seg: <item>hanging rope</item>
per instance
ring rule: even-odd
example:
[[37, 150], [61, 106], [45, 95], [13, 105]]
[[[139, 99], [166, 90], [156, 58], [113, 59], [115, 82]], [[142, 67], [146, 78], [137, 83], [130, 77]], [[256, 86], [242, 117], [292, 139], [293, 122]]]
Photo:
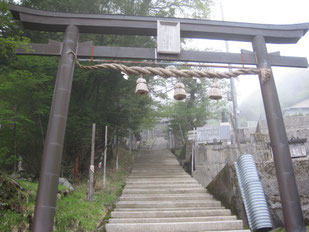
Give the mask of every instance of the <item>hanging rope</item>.
[[142, 74], [149, 75], [158, 75], [165, 78], [174, 77], [181, 77], [190, 78], [194, 77], [201, 78], [209, 78], [213, 79], [216, 78], [221, 79], [225, 79], [223, 78], [229, 79], [233, 77], [237, 77], [241, 75], [254, 75], [261, 74], [263, 83], [268, 80], [271, 74], [271, 69], [240, 69], [228, 72], [219, 72], [204, 70], [203, 71], [197, 70], [186, 70], [184, 69], [180, 70], [172, 68], [152, 67], [126, 66], [122, 64], [110, 63], [112, 64], [104, 64], [106, 63], [96, 65], [88, 66], [81, 65], [78, 60], [76, 54], [72, 52], [75, 57], [75, 61], [79, 68], [86, 70], [92, 70], [104, 68], [105, 69], [111, 69], [120, 71], [128, 75], [138, 75]]

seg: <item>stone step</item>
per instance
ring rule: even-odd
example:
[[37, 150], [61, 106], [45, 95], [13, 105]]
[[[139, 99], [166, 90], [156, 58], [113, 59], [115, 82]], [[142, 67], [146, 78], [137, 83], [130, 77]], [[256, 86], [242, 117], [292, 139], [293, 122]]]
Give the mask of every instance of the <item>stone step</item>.
[[180, 196], [195, 196], [193, 197], [200, 196], [212, 196], [212, 195], [208, 193], [206, 189], [202, 189], [204, 190], [203, 192], [193, 193], [189, 192], [181, 193], [169, 193], [163, 192], [165, 193], [156, 192], [144, 193], [146, 192], [136, 193], [130, 193], [130, 191], [126, 193], [123, 192], [122, 196], [133, 196], [144, 197], [142, 196], [149, 197], [153, 196], [157, 197], [172, 196], [176, 197]]
[[[163, 207], [165, 208], [116, 208], [113, 210], [118, 211], [152, 211], [180, 211], [184, 210], [184, 208], [169, 208]], [[185, 209], [188, 210], [212, 210], [225, 209], [225, 208], [221, 206], [218, 206], [214, 207], [186, 207]]]
[[182, 171], [177, 171], [173, 172], [171, 171], [167, 172], [161, 171], [162, 172], [158, 171], [152, 171], [154, 172], [146, 171], [142, 171], [144, 172], [137, 171], [139, 172], [131, 172], [129, 176], [139, 175], [143, 176], [141, 175], [165, 175], [163, 176], [167, 175], [174, 176], [180, 176], [178, 175], [182, 176], [186, 175], [187, 176], [188, 174]]
[[207, 196], [205, 197], [210, 196], [212, 197], [212, 195], [208, 193], [175, 193], [177, 194], [171, 193], [153, 193], [141, 194], [123, 193], [122, 196], [125, 197], [148, 197], [146, 198], [153, 197], [171, 197], [178, 198], [179, 195], [179, 198], [184, 197], [182, 196], [188, 197], [193, 196], [191, 197], [196, 197], [201, 196], [199, 197]]
[[166, 183], [198, 183], [197, 181], [193, 179], [188, 177], [183, 177], [185, 178], [150, 178], [152, 179], [146, 178], [141, 178], [135, 179], [137, 178], [132, 179], [128, 178], [126, 181], [126, 183], [149, 183], [153, 184]]
[[221, 203], [218, 201], [201, 201], [195, 202], [197, 201], [176, 202], [166, 201], [158, 202], [154, 201], [146, 202], [147, 201], [141, 202], [125, 201], [121, 201], [116, 204], [117, 209], [118, 208], [161, 208], [165, 207], [170, 208], [174, 208], [193, 207], [212, 207], [221, 206]]
[[189, 183], [185, 183], [187, 184], [179, 183], [162, 183], [158, 184], [150, 183], [137, 183], [139, 184], [133, 183], [128, 183], [124, 186], [127, 188], [127, 187], [132, 188], [132, 187], [143, 188], [153, 188], [154, 186], [158, 188], [165, 187], [183, 187], [187, 186], [192, 187], [201, 187], [201, 185], [197, 183], [193, 182]]
[[156, 157], [156, 159], [151, 159], [150, 158], [143, 160], [137, 160], [136, 166], [133, 167], [140, 166], [147, 166], [151, 167], [160, 166], [180, 166], [178, 161], [176, 160], [168, 159], [162, 160], [162, 157], [160, 162], [157, 159], [160, 159], [160, 157]]
[[127, 185], [126, 184], [125, 189], [143, 189], [147, 190], [154, 189], [174, 189], [174, 188], [178, 189], [180, 188], [184, 189], [193, 188], [199, 188], [204, 189], [201, 185], [197, 184], [184, 185], [182, 184], [179, 185], [175, 184], [172, 184], [168, 185], [155, 185], [149, 186], [151, 185], [146, 186], [142, 185], [143, 186], [139, 186], [133, 185], [134, 186]]
[[173, 173], [173, 175], [161, 173], [157, 173], [159, 174], [133, 174], [129, 175], [129, 178], [174, 178], [189, 177], [189, 178], [191, 177], [187, 174], [180, 174], [174, 175]]
[[114, 218], [154, 218], [179, 217], [195, 217], [216, 216], [229, 216], [231, 215], [231, 211], [227, 209], [200, 209], [202, 210], [196, 209], [185, 209], [181, 210], [176, 210], [162, 211], [158, 210], [150, 211], [144, 210], [146, 211], [115, 211], [111, 212], [111, 217]]
[[166, 218], [113, 218], [109, 219], [109, 222], [116, 223], [148, 223], [167, 222], [184, 222], [188, 221], [192, 222], [197, 221], [195, 222], [214, 221], [224, 221], [235, 220], [237, 219], [236, 216], [232, 215], [233, 216], [223, 216], [203, 217], [189, 217], [191, 218], [186, 217]]
[[192, 180], [190, 176], [184, 176], [180, 177], [155, 177], [151, 178], [145, 177], [128, 177], [127, 181], [132, 182], [144, 182], [146, 181], [154, 183], [157, 182], [166, 182], [177, 181], [181, 180], [184, 181], [188, 181]]
[[[220, 232], [251, 232], [251, 230], [220, 230]], [[218, 230], [204, 230], [202, 231], [198, 231], [201, 232], [218, 232]]]
[[184, 169], [179, 165], [159, 165], [161, 164], [154, 166], [144, 165], [146, 166], [135, 167], [131, 170], [134, 171], [161, 171], [159, 170], [166, 171], [183, 171], [184, 173]]
[[182, 171], [177, 171], [173, 172], [171, 171], [167, 172], [161, 171], [162, 172], [158, 171], [149, 172], [151, 171], [146, 171], [140, 172], [140, 171], [138, 172], [131, 172], [129, 176], [149, 176], [154, 175], [171, 176], [188, 176], [188, 174]]
[[155, 163], [152, 160], [153, 164], [151, 165], [144, 163], [140, 163], [136, 166], [133, 167], [133, 170], [144, 169], [159, 169], [170, 170], [167, 168], [173, 168], [178, 169], [176, 168], [181, 168], [181, 165], [177, 162], [171, 162]]
[[211, 230], [213, 231], [206, 230], [208, 231], [203, 230], [205, 231], [198, 231], [201, 232], [252, 232], [249, 230], [222, 230], [218, 231], [218, 230], [215, 231]]
[[168, 170], [166, 167], [162, 168], [158, 167], [147, 167], [141, 168], [143, 167], [136, 168], [134, 168], [133, 167], [132, 172], [136, 172], [151, 171], [157, 172], [158, 171], [171, 171], [171, 172], [175, 171], [175, 172], [179, 171], [184, 172], [184, 170], [179, 166], [170, 166], [172, 167], [168, 167]]
[[180, 180], [182, 179], [176, 180], [160, 180], [152, 181], [148, 179], [149, 180], [128, 180], [126, 181], [126, 185], [138, 186], [139, 185], [158, 185], [162, 184], [166, 185], [173, 184], [180, 184], [184, 185], [191, 184], [200, 184], [196, 181], [188, 180]]
[[129, 232], [159, 232], [157, 231], [164, 232], [197, 232], [203, 230], [213, 230], [242, 229], [243, 225], [242, 221], [238, 220], [234, 220], [230, 221], [220, 221], [198, 222], [180, 222], [158, 223], [110, 223], [106, 224], [106, 232], [122, 232], [124, 231]]
[[136, 196], [132, 195], [128, 196], [129, 195], [124, 195], [118, 199], [121, 201], [123, 200], [126, 201], [160, 201], [171, 200], [175, 201], [192, 200], [204, 200], [208, 199], [209, 200], [214, 198], [209, 194], [197, 195], [196, 196], [192, 195], [180, 195], [179, 193], [179, 196], [171, 195], [162, 195], [164, 196], [150, 195], [152, 196], [146, 195]]
[[167, 173], [174, 174], [188, 174], [182, 170], [162, 170], [164, 169], [158, 170], [151, 170], [135, 171], [134, 168], [130, 174], [139, 173], [141, 174], [146, 173], [154, 173], [158, 174], [163, 173], [169, 174]]
[[159, 174], [159, 175], [154, 174], [150, 175], [149, 174], [145, 175], [132, 175], [128, 176], [128, 180], [151, 180], [149, 181], [156, 180], [166, 180], [185, 179], [190, 180], [191, 177], [187, 174], [175, 175], [166, 174], [168, 175], [163, 174]]
[[126, 193], [135, 194], [165, 194], [163, 193], [170, 194], [175, 194], [180, 193], [178, 194], [187, 193], [205, 193], [206, 191], [205, 189], [201, 188], [175, 188], [171, 189], [155, 189], [151, 190], [143, 189], [132, 189], [134, 190], [129, 189], [125, 189], [124, 188], [123, 193], [128, 194]]
[[139, 167], [135, 167], [131, 170], [134, 171], [161, 171], [159, 170], [166, 171], [180, 171], [184, 172], [184, 170], [180, 167], [182, 166], [169, 165], [171, 166], [163, 166], [165, 167], [156, 166], [150, 167], [152, 166]]
[[237, 220], [236, 216], [232, 216], [230, 210], [224, 208], [219, 201], [215, 200], [200, 184], [184, 171], [175, 158], [168, 150], [162, 151], [153, 151], [141, 152], [137, 157], [135, 166], [126, 181], [126, 185], [120, 198], [115, 208], [111, 213], [111, 217], [109, 221], [106, 225], [106, 232], [202, 232], [226, 231], [250, 232], [243, 229], [242, 221]]
[[[165, 165], [164, 167], [158, 166], [135, 166], [132, 170], [132, 171], [147, 170], [152, 170], [150, 171], [155, 170], [153, 171], [163, 170], [163, 171], [167, 170], [167, 168]], [[175, 166], [177, 165], [172, 165], [168, 167], [168, 170], [179, 170], [184, 171], [182, 167], [179, 165]]]

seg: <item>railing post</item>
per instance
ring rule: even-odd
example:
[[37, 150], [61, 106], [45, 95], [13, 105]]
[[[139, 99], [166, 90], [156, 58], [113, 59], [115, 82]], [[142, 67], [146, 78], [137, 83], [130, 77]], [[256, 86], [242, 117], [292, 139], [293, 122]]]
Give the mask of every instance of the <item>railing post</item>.
[[56, 80], [49, 119], [48, 127], [46, 135], [40, 173], [40, 177], [35, 209], [34, 220], [32, 227], [32, 232], [51, 232], [53, 229], [54, 218], [56, 205], [60, 169], [63, 150], [63, 146], [67, 117], [74, 70], [74, 55], [69, 52], [76, 52], [79, 35], [79, 30], [77, 26], [69, 25], [66, 29], [64, 36], [64, 40]]
[[[290, 154], [289, 147], [282, 114], [279, 100], [273, 76], [271, 73], [270, 80], [263, 81], [260, 75], [260, 83], [269, 132], [274, 157], [274, 161], [282, 207], [285, 224], [287, 232], [305, 232], [306, 230], [304, 223], [297, 186]], [[268, 55], [264, 37], [259, 35], [254, 37], [252, 42], [254, 51], [255, 51], [258, 63], [258, 68], [265, 68], [270, 69], [271, 67], [270, 61]]]

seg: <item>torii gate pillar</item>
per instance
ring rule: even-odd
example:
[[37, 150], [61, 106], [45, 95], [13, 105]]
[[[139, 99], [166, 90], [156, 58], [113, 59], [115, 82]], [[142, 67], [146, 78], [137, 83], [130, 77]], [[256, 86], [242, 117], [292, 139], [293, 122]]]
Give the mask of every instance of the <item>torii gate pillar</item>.
[[[275, 166], [278, 183], [286, 230], [290, 232], [305, 232], [306, 230], [304, 223], [303, 216], [299, 199], [299, 195], [292, 163], [283, 117], [273, 75], [267, 81], [263, 81], [261, 76], [259, 78], [266, 116], [267, 119], [268, 129], [272, 146]], [[268, 55], [264, 37], [257, 34], [252, 41], [253, 48], [256, 53], [258, 68], [265, 68], [270, 69], [271, 67], [270, 61]]]
[[53, 227], [56, 204], [60, 170], [63, 150], [63, 144], [66, 126], [68, 112], [72, 85], [75, 62], [74, 56], [72, 52], [76, 52], [79, 35], [79, 30], [77, 26], [70, 25], [65, 28], [64, 41], [58, 68], [51, 108], [43, 154], [40, 174], [38, 194], [36, 201], [35, 214], [34, 221], [32, 227], [32, 231], [53, 231]]

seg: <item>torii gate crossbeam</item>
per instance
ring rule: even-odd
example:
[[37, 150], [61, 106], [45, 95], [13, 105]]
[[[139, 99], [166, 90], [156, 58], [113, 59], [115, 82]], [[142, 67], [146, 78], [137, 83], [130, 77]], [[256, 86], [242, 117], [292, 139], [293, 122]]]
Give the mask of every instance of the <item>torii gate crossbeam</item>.
[[[61, 57], [59, 65], [43, 154], [38, 194], [36, 204], [34, 222], [32, 227], [34, 232], [52, 231], [55, 211], [57, 190], [66, 124], [74, 69], [74, 58], [72, 52], [85, 56], [90, 55], [89, 44], [78, 44], [79, 33], [90, 33], [136, 35], [157, 36], [157, 21], [162, 20], [176, 22], [180, 22], [180, 34], [182, 38], [200, 38], [251, 42], [255, 53], [249, 54], [244, 54], [244, 64], [253, 64], [260, 68], [270, 68], [275, 65], [289, 67], [308, 67], [307, 58], [291, 57], [283, 57], [277, 54], [268, 54], [265, 43], [295, 43], [309, 30], [309, 24], [279, 25], [269, 25], [188, 19], [144, 17], [115, 15], [72, 14], [37, 10], [14, 5], [10, 5], [10, 9], [15, 19], [20, 20], [25, 28], [44, 31], [65, 32], [63, 44], [51, 42], [47, 45], [32, 44], [34, 50], [29, 54], [46, 55], [60, 55]], [[274, 157], [279, 189], [286, 229], [290, 232], [306, 232], [293, 168], [283, 119], [277, 92], [273, 76], [271, 75], [270, 79], [265, 82], [260, 79], [260, 83]], [[192, 61], [240, 64], [240, 54], [222, 53], [208, 53], [181, 51], [180, 55], [158, 55], [157, 59], [180, 61]], [[98, 53], [94, 56], [101, 57], [109, 57], [120, 58], [122, 53], [128, 58], [153, 59], [153, 50], [148, 50], [148, 56], [144, 57], [141, 52], [148, 48], [120, 48], [96, 47]], [[134, 57], [134, 51], [139, 51], [140, 57]], [[24, 51], [18, 50], [16, 54], [24, 54]], [[109, 52], [110, 56], [105, 55]]]

